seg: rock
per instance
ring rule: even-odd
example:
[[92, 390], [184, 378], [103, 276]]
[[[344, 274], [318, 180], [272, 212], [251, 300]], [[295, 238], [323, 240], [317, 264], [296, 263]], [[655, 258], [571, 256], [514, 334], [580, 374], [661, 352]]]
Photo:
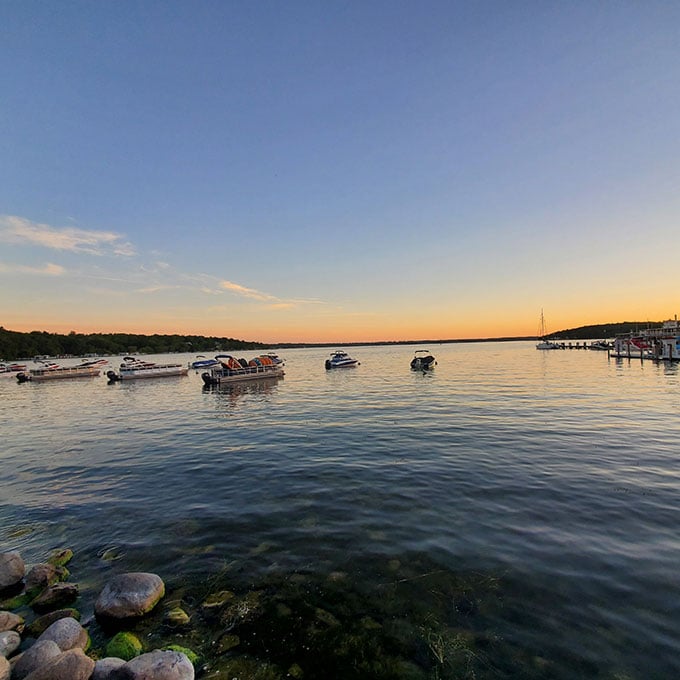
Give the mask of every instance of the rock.
[[116, 657], [128, 661], [140, 655], [143, 649], [142, 644], [138, 638], [133, 634], [129, 632], [124, 632], [120, 631], [109, 642], [106, 648], [106, 654], [110, 657]]
[[89, 645], [89, 637], [87, 631], [82, 627], [78, 621], [73, 618], [68, 617], [66, 618], [60, 618], [49, 626], [40, 637], [38, 641], [50, 640], [54, 641], [58, 646], [62, 652], [67, 651], [74, 648], [78, 648], [84, 651]]
[[28, 675], [24, 680], [89, 680], [92, 674], [95, 664], [94, 660], [85, 655], [81, 649], [72, 649], [62, 653]]
[[171, 651], [157, 651], [144, 654], [128, 662], [111, 673], [110, 680], [193, 680], [195, 676], [193, 666], [187, 657], [182, 653]]
[[108, 657], [96, 661], [94, 670], [90, 680], [109, 680], [113, 671], [125, 664], [125, 660], [113, 657]]
[[30, 623], [25, 629], [25, 634], [31, 637], [39, 638], [46, 629], [56, 621], [60, 619], [68, 617], [80, 621], [80, 612], [73, 608], [66, 608], [47, 613], [39, 617]]
[[11, 671], [11, 667], [9, 663], [6, 658], [0, 656], [0, 680], [10, 680]]
[[7, 611], [0, 611], [0, 631], [18, 630], [20, 633], [24, 623], [24, 619], [20, 616]]
[[22, 680], [36, 670], [42, 667], [52, 659], [58, 657], [62, 652], [54, 641], [48, 640], [37, 642], [21, 655], [14, 667], [12, 674], [12, 680]]
[[45, 563], [33, 565], [26, 575], [25, 582], [26, 589], [29, 591], [40, 591], [49, 586], [62, 581], [67, 571], [62, 567], [57, 567], [51, 564]]
[[190, 617], [183, 609], [179, 607], [175, 607], [169, 611], [165, 615], [165, 619], [166, 623], [172, 626], [178, 627], [187, 625], [190, 621]]
[[105, 585], [95, 604], [95, 612], [97, 616], [119, 619], [142, 616], [152, 610], [165, 593], [165, 587], [161, 578], [155, 574], [139, 572], [135, 573], [126, 573], [115, 577]]
[[25, 572], [25, 566], [23, 560], [17, 551], [0, 553], [0, 590], [10, 587], [17, 584], [23, 579]]
[[51, 552], [47, 560], [49, 563], [58, 567], [63, 567], [72, 559], [73, 555], [73, 551], [68, 548], [63, 549], [56, 549]]
[[15, 631], [4, 631], [0, 633], [0, 657], [8, 657], [21, 645], [21, 636]]
[[35, 599], [31, 601], [30, 606], [36, 611], [47, 611], [60, 608], [72, 602], [78, 597], [79, 591], [77, 584], [69, 583], [57, 583], [44, 589]]

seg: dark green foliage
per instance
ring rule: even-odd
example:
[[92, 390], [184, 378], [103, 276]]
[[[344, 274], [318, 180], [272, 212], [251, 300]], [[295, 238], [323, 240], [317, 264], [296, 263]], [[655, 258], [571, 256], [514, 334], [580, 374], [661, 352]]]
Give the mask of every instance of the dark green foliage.
[[268, 346], [261, 343], [224, 337], [183, 335], [140, 335], [120, 333], [100, 334], [80, 334], [72, 332], [67, 335], [37, 331], [26, 333], [10, 331], [0, 327], [0, 359], [10, 361], [32, 358], [36, 356], [47, 356], [51, 357], [92, 355], [103, 356], [138, 353], [160, 354], [182, 352], [210, 353], [211, 352], [262, 349]]
[[641, 333], [647, 329], [661, 326], [663, 322], [627, 322], [592, 325], [558, 331], [550, 334], [550, 338], [558, 338], [562, 340], [580, 340], [611, 339], [618, 335], [622, 335], [630, 333]]

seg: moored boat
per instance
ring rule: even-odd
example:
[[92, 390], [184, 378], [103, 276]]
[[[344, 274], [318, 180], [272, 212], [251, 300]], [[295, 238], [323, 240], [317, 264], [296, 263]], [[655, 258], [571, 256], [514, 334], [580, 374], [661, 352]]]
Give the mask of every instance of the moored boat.
[[541, 309], [539, 332], [539, 341], [536, 345], [536, 350], [551, 350], [564, 349], [564, 346], [552, 340], [548, 339], [546, 331], [545, 318], [544, 319], [543, 309]]
[[351, 357], [345, 352], [341, 350], [337, 350], [331, 353], [330, 358], [325, 361], [325, 368], [328, 369], [352, 367], [359, 365], [359, 362]]
[[424, 371], [431, 370], [437, 363], [434, 357], [430, 354], [428, 350], [416, 350], [413, 358], [410, 363], [411, 369]]
[[216, 359], [210, 359], [206, 358], [202, 355], [198, 355], [195, 360], [188, 364], [189, 368], [195, 370], [210, 368], [219, 364], [219, 361]]
[[119, 369], [118, 373], [112, 370], [107, 371], [106, 375], [110, 382], [114, 382], [135, 379], [140, 379], [160, 377], [185, 376], [188, 374], [188, 368], [182, 364], [170, 363], [157, 363], [144, 361], [133, 357], [124, 357]]
[[0, 363], [0, 377], [15, 377], [19, 372], [23, 372], [27, 371], [27, 365], [14, 363], [10, 364]]
[[38, 382], [50, 380], [60, 379], [93, 377], [97, 376], [101, 373], [102, 367], [109, 362], [104, 359], [85, 361], [80, 364], [72, 366], [61, 366], [52, 362], [39, 361], [43, 365], [38, 368], [20, 372], [16, 374], [17, 379], [19, 383], [31, 381]]
[[249, 360], [236, 358], [231, 355], [216, 355], [217, 365], [201, 374], [205, 386], [215, 386], [265, 378], [277, 378], [284, 376], [284, 363], [279, 359], [277, 363], [270, 355], [261, 355]]

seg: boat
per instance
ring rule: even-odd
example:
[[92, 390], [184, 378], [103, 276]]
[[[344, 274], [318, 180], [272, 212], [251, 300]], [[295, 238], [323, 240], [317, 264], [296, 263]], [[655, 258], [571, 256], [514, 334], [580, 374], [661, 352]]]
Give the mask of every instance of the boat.
[[563, 349], [562, 345], [556, 342], [547, 339], [543, 309], [541, 309], [540, 323], [539, 330], [539, 336], [540, 340], [536, 345], [536, 350], [548, 350]]
[[650, 347], [649, 352], [653, 359], [673, 361], [680, 361], [680, 324], [676, 315], [675, 319], [664, 321], [661, 327], [649, 329], [645, 332], [645, 337], [648, 342]]
[[330, 358], [325, 361], [325, 368], [327, 369], [351, 367], [357, 366], [361, 363], [351, 357], [345, 352], [341, 350], [337, 350], [331, 353]]
[[15, 377], [20, 372], [27, 372], [27, 365], [14, 363], [10, 364], [0, 363], [0, 377]]
[[428, 350], [416, 350], [413, 358], [410, 363], [411, 369], [424, 371], [431, 370], [437, 363], [434, 357], [430, 354]]
[[266, 378], [278, 378], [284, 376], [284, 365], [282, 361], [275, 362], [270, 355], [260, 355], [250, 360], [236, 358], [231, 355], [216, 355], [217, 365], [201, 374], [204, 385], [208, 387]]
[[106, 375], [110, 382], [114, 382], [135, 379], [180, 376], [186, 376], [189, 369], [181, 364], [171, 363], [156, 363], [144, 361], [133, 357], [124, 357], [119, 369], [118, 373], [112, 370], [107, 371]]
[[600, 351], [610, 351], [613, 347], [613, 343], [605, 340], [599, 340], [597, 341], [592, 341], [587, 347], [591, 350]]
[[210, 368], [219, 364], [219, 361], [216, 359], [210, 359], [206, 358], [202, 355], [197, 355], [196, 359], [188, 364], [188, 368], [195, 370]]
[[38, 382], [50, 380], [60, 379], [93, 377], [97, 376], [101, 373], [102, 367], [109, 362], [104, 359], [84, 361], [80, 364], [73, 366], [61, 366], [55, 363], [39, 360], [35, 363], [42, 363], [41, 367], [27, 371], [23, 371], [16, 374], [17, 379], [19, 383], [31, 381]]

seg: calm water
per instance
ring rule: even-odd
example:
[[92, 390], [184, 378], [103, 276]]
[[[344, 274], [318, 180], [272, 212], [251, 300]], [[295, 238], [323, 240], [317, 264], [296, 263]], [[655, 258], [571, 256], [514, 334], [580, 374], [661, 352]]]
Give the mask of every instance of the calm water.
[[[41, 561], [50, 548], [69, 545], [77, 555], [70, 568], [84, 593], [95, 593], [113, 572], [155, 570], [188, 603], [195, 584], [211, 582], [238, 591], [300, 576], [313, 585], [334, 582], [365, 621], [364, 603], [384, 633], [389, 620], [415, 621], [426, 642], [404, 653], [415, 668], [426, 669], [430, 677], [447, 677], [447, 661], [436, 654], [432, 632], [474, 631], [475, 677], [536, 677], [668, 678], [680, 674], [680, 462], [680, 379], [678, 365], [608, 359], [606, 353], [583, 351], [537, 352], [532, 342], [429, 345], [439, 364], [428, 376], [408, 370], [414, 347], [356, 347], [349, 352], [362, 362], [356, 369], [325, 371], [326, 348], [281, 351], [286, 363], [285, 379], [205, 391], [198, 375], [110, 385], [102, 378], [19, 385], [13, 380], [1, 379], [2, 435], [0, 450], [0, 550], [19, 549], [27, 562]], [[338, 606], [333, 615], [346, 628], [354, 613]], [[79, 606], [87, 615], [94, 597], [83, 595]]]

